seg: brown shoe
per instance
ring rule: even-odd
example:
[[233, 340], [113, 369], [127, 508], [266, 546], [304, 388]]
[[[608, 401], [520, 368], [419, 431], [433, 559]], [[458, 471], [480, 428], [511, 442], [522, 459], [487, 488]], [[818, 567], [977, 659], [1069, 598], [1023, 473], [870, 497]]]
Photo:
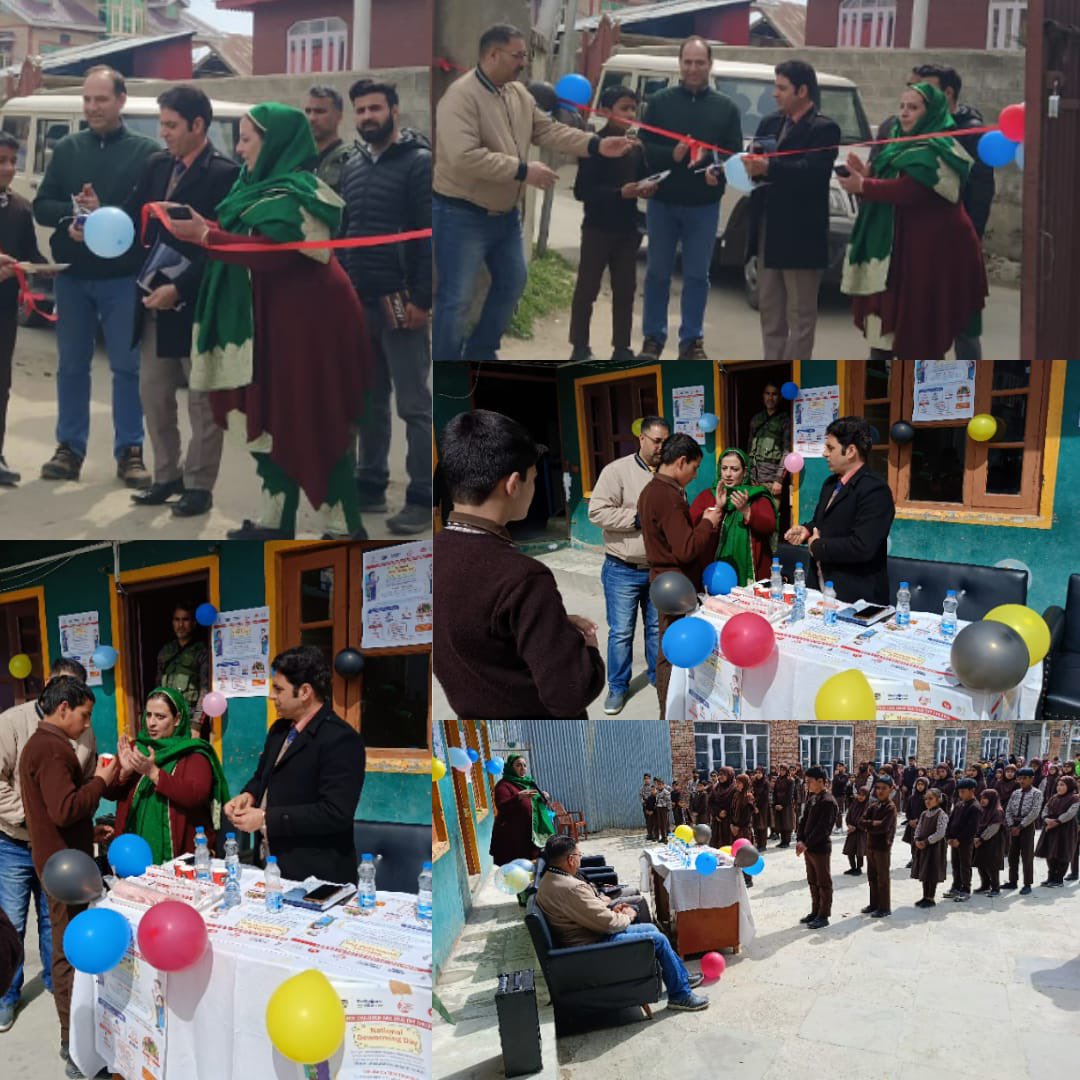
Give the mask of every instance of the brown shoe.
[[645, 337], [641, 350], [638, 355], [638, 359], [644, 361], [659, 361], [663, 348], [664, 343], [657, 339], [650, 337]]
[[142, 448], [138, 446], [130, 446], [123, 449], [120, 456], [117, 460], [117, 476], [124, 482], [127, 487], [140, 489], [149, 488], [152, 484], [152, 476], [145, 466], [143, 461]]
[[57, 447], [52, 458], [43, 465], [41, 471], [41, 478], [51, 480], [78, 480], [83, 461], [69, 445], [61, 443]]
[[679, 356], [680, 360], [690, 360], [707, 361], [708, 357], [705, 351], [702, 338], [693, 338], [681, 343], [680, 344]]

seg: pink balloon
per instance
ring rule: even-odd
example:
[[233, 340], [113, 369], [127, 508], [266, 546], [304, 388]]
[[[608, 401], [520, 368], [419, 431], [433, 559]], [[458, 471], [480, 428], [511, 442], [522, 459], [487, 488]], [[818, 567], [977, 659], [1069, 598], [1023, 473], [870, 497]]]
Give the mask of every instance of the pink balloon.
[[209, 716], [215, 718], [222, 716], [225, 712], [227, 708], [227, 700], [224, 694], [218, 691], [211, 691], [206, 694], [203, 699], [202, 705], [204, 713]]
[[786, 471], [792, 474], [796, 474], [802, 471], [805, 463], [803, 456], [799, 453], [794, 451], [785, 456], [783, 464]]
[[762, 616], [753, 612], [743, 612], [729, 619], [721, 631], [720, 640], [721, 651], [726, 659], [736, 666], [747, 668], [759, 666], [767, 661], [775, 646], [775, 636], [771, 624]]
[[140, 951], [150, 964], [159, 970], [168, 972], [185, 970], [195, 964], [202, 956], [208, 946], [208, 937], [206, 927], [200, 914], [188, 904], [178, 901], [163, 901], [150, 908], [139, 922], [137, 938]]
[[724, 972], [726, 967], [726, 962], [722, 954], [715, 952], [708, 952], [702, 956], [700, 963], [701, 971], [705, 978], [710, 980], [719, 979]]
[[733, 842], [731, 846], [732, 854], [736, 854], [743, 847], [749, 846], [750, 842], [746, 837], [740, 837]]

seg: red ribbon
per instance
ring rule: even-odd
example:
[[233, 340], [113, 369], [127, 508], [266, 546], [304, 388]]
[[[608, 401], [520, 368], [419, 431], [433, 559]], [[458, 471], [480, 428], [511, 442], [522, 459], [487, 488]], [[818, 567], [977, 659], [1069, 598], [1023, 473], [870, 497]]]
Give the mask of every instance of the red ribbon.
[[54, 313], [47, 312], [39, 306], [39, 302], [46, 299], [45, 294], [32, 291], [29, 286], [27, 274], [23, 268], [17, 265], [13, 267], [14, 274], [19, 285], [19, 308], [26, 318], [34, 314], [51, 323], [55, 323], [59, 317]]

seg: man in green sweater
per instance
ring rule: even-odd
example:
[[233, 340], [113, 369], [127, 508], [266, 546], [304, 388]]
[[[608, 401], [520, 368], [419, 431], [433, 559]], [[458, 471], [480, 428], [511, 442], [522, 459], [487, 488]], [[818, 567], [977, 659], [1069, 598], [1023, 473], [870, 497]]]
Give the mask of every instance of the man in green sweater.
[[87, 449], [90, 421], [90, 375], [98, 325], [102, 326], [113, 382], [114, 453], [118, 477], [130, 487], [149, 487], [152, 478], [142, 462], [143, 418], [139, 392], [139, 347], [133, 343], [137, 290], [135, 280], [143, 256], [137, 243], [117, 258], [100, 258], [86, 247], [83, 228], [86, 216], [103, 206], [121, 206], [133, 190], [147, 158], [160, 147], [151, 139], [127, 130], [120, 117], [126, 101], [125, 79], [108, 67], [91, 68], [83, 83], [83, 108], [88, 127], [65, 137], [56, 144], [32, 207], [39, 224], [55, 228], [50, 244], [55, 262], [72, 264], [56, 281], [58, 365], [57, 380], [58, 412], [56, 452], [40, 471], [44, 479], [78, 480]]
[[[709, 285], [709, 271], [725, 183], [722, 172], [704, 168], [708, 163], [721, 164], [716, 151], [707, 151], [703, 159], [691, 153], [691, 145], [643, 129], [640, 133], [651, 172], [671, 171], [646, 206], [648, 244], [643, 317], [644, 344], [639, 358], [653, 362], [661, 356], [667, 337], [669, 296], [677, 249], [682, 248], [682, 284], [679, 356], [683, 359], [705, 360], [703, 323]], [[647, 123], [735, 153], [744, 149], [738, 106], [725, 95], [711, 88], [712, 46], [697, 36], [686, 39], [680, 47], [680, 82], [649, 97], [643, 119]]]

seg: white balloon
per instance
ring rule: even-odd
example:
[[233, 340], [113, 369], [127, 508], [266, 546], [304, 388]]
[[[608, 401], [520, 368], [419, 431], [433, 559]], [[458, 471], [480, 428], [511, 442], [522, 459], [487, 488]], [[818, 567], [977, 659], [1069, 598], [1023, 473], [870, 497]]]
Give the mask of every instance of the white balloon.
[[999, 561], [994, 565], [998, 568], [1022, 570], [1026, 573], [1028, 579], [1027, 583], [1029, 590], [1033, 582], [1033, 575], [1029, 566], [1020, 560], [1008, 558]]

